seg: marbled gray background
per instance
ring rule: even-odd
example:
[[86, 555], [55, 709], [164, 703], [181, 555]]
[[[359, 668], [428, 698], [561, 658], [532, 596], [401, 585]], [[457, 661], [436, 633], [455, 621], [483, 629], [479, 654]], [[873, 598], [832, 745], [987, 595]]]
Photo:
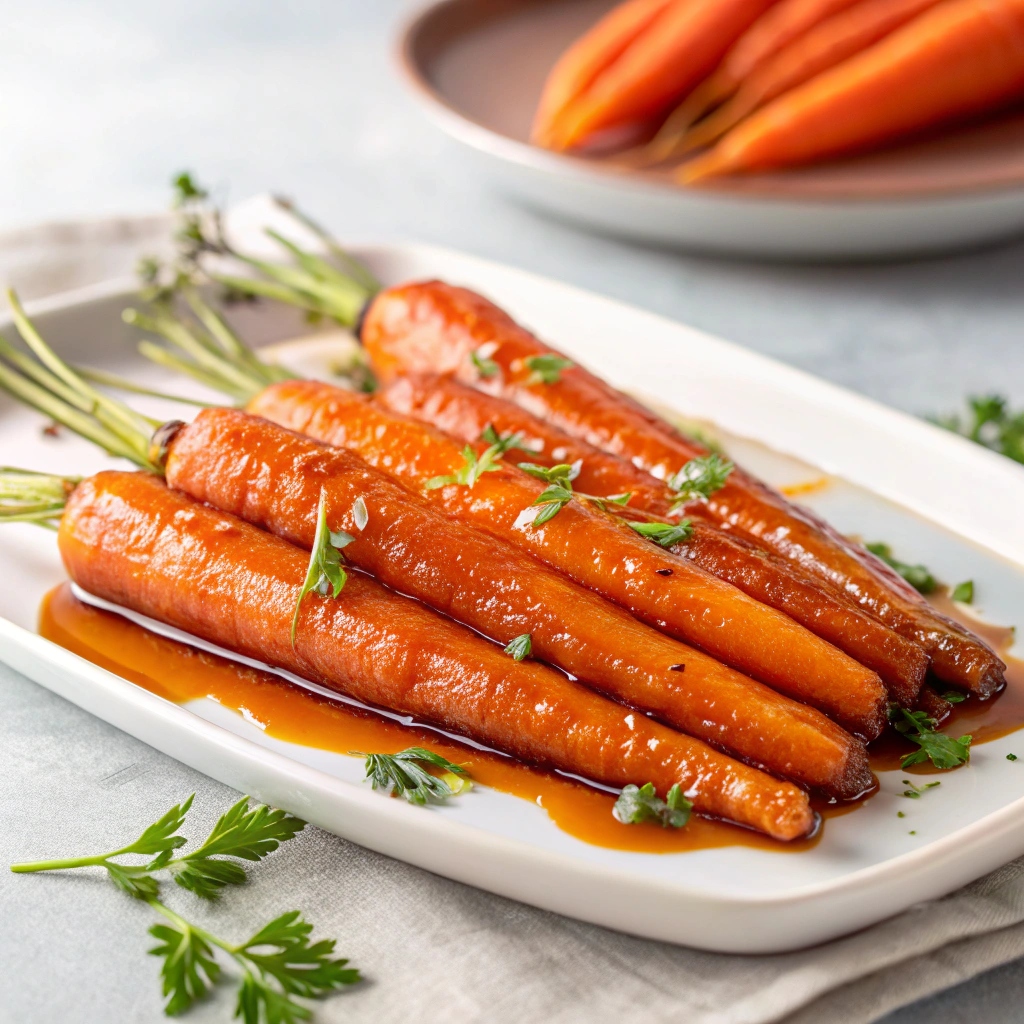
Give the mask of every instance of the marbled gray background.
[[[460, 152], [423, 120], [396, 83], [388, 43], [401, 6], [388, 0], [336, 0], [332, 3], [179, 0], [175, 5], [108, 0], [39, 0], [28, 5], [5, 4], [0, 50], [0, 232], [34, 222], [151, 211], [166, 204], [170, 174], [187, 166], [234, 198], [269, 189], [286, 189], [345, 237], [409, 238], [457, 247], [595, 289], [715, 332], [913, 413], [954, 409], [967, 392], [996, 389], [1024, 402], [1023, 288], [1024, 242], [960, 257], [891, 265], [845, 267], [769, 266], [676, 255], [589, 236], [516, 207], [484, 188], [464, 165]], [[99, 882], [23, 879], [4, 885], [0, 908], [0, 1021], [53, 1020], [44, 1007], [59, 1005], [64, 1024], [155, 1020], [153, 965], [137, 956], [144, 911], [128, 919]], [[0, 857], [5, 864], [63, 830], [54, 818], [73, 796], [67, 779], [99, 778], [129, 763], [131, 778], [110, 775], [113, 804], [165, 803], [200, 784], [210, 804], [221, 789], [7, 671], [0, 669]], [[996, 1024], [1021, 1020], [1016, 994], [1024, 982], [1024, 966], [1010, 965], [894, 1015], [886, 1024], [941, 1024], [980, 1019]], [[101, 844], [109, 829], [101, 820], [76, 824], [76, 832]], [[327, 853], [345, 871], [338, 846]], [[35, 742], [55, 732], [67, 742]]]

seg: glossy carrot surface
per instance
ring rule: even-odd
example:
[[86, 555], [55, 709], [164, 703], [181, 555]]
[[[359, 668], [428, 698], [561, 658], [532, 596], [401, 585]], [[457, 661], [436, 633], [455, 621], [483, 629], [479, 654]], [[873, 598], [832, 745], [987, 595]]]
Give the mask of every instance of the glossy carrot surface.
[[781, 839], [794, 839], [812, 829], [813, 817], [804, 792], [716, 752], [708, 746], [628, 711], [537, 663], [516, 663], [496, 646], [354, 571], [337, 599], [310, 593], [304, 601], [296, 644], [290, 643], [291, 616], [306, 573], [308, 555], [289, 543], [174, 492], [149, 474], [104, 472], [80, 484], [70, 498], [57, 538], [69, 576], [91, 593], [241, 653], [271, 663], [366, 702], [413, 715], [529, 761], [556, 767], [614, 786], [649, 779], [662, 792], [677, 782], [691, 794], [696, 810], [743, 823]]
[[[797, 703], [641, 623], [626, 612], [502, 541], [457, 521], [350, 452], [310, 440], [268, 422], [233, 410], [207, 410], [175, 436], [166, 467], [170, 486], [308, 549], [313, 545], [318, 501], [323, 488], [329, 528], [345, 530], [356, 539], [345, 548], [345, 558], [381, 581], [504, 644], [530, 633], [533, 656], [553, 663], [588, 684], [655, 715], [664, 722], [783, 777], [848, 799], [871, 787], [871, 776], [864, 747], [818, 711]], [[353, 509], [360, 500], [367, 520], [360, 530]]]
[[678, 170], [680, 181], [691, 182], [722, 174], [744, 173], [817, 161], [881, 145], [912, 132], [995, 109], [1024, 96], [1024, 0], [947, 0], [867, 49], [774, 100], [726, 134], [713, 149]]
[[[497, 306], [472, 291], [433, 280], [386, 289], [375, 298], [363, 322], [362, 340], [379, 377], [386, 382], [406, 373], [447, 373], [470, 385], [511, 400], [534, 415], [664, 481], [692, 458], [708, 454], [704, 446], [686, 437], [660, 417], [578, 365], [562, 371], [556, 384], [537, 381], [529, 361], [555, 351], [520, 325]], [[912, 589], [864, 549], [843, 538], [808, 511], [798, 507], [738, 468], [704, 508], [725, 528], [735, 530], [825, 581], [927, 651], [932, 671], [943, 681], [988, 697], [1002, 685], [1004, 665], [985, 643], [935, 612]], [[499, 372], [483, 379], [470, 358], [484, 344]]]
[[789, 617], [750, 598], [737, 589], [639, 536], [617, 518], [573, 501], [543, 525], [532, 525], [540, 510], [534, 503], [545, 486], [513, 467], [499, 462], [491, 472], [482, 473], [473, 487], [454, 484], [428, 489], [431, 480], [457, 472], [466, 465], [460, 442], [410, 418], [400, 417], [363, 396], [317, 382], [303, 381], [270, 386], [249, 404], [249, 411], [310, 436], [356, 452], [369, 463], [420, 490], [445, 511], [523, 549], [584, 586], [596, 591], [660, 630], [701, 648], [712, 656], [790, 696], [823, 710], [847, 729], [871, 736], [885, 717], [885, 691], [877, 675], [800, 626]]
[[[794, 563], [779, 559], [702, 519], [693, 519], [690, 539], [672, 548], [706, 570], [738, 587], [750, 596], [784, 612], [880, 675], [894, 701], [912, 707], [922, 686], [928, 666], [928, 656], [919, 645], [903, 637], [815, 578], [802, 573]], [[635, 508], [668, 518], [676, 496], [668, 486], [624, 460], [601, 451], [539, 419], [513, 403], [480, 392], [448, 377], [399, 377], [378, 391], [377, 398], [394, 411], [416, 417], [464, 441], [478, 441], [488, 425], [503, 435], [520, 435], [525, 449], [516, 449], [507, 457], [512, 461], [524, 460], [547, 466], [565, 462], [579, 467], [574, 485], [579, 491], [599, 496], [631, 494], [627, 508], [609, 504], [612, 513], [625, 515]], [[692, 503], [685, 512], [690, 517], [703, 515], [702, 503]]]

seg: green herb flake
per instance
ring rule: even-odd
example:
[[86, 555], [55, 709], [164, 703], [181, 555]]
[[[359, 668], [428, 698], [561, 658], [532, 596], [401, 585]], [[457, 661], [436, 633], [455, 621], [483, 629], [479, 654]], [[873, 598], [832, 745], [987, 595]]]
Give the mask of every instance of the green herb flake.
[[972, 736], [968, 734], [956, 739], [936, 731], [937, 722], [922, 711], [911, 711], [893, 704], [889, 709], [889, 719], [896, 731], [921, 748], [905, 756], [901, 762], [901, 767], [906, 768], [929, 760], [937, 769], [948, 770], [959, 766], [969, 761]]
[[924, 595], [933, 593], [938, 587], [938, 582], [928, 569], [921, 565], [913, 565], [900, 561], [894, 557], [890, 546], [881, 542], [865, 544], [866, 549], [890, 567], [920, 593]]
[[735, 467], [731, 461], [724, 459], [715, 452], [705, 456], [697, 457], [688, 461], [680, 470], [667, 479], [666, 483], [677, 495], [673, 505], [673, 510], [693, 500], [707, 501], [710, 496], [722, 488]]
[[968, 580], [956, 585], [951, 592], [951, 597], [953, 601], [966, 604], [972, 604], [974, 599], [974, 584], [972, 580]]
[[[364, 754], [354, 751], [350, 753], [365, 757], [366, 778], [370, 780], [374, 790], [383, 789], [391, 795], [402, 797], [414, 805], [423, 806], [433, 803], [442, 803], [452, 796], [470, 789], [471, 785], [466, 769], [427, 749], [420, 747], [411, 747], [396, 754]], [[442, 769], [444, 774], [439, 777], [429, 772], [426, 766]]]
[[942, 699], [951, 704], [958, 704], [964, 702], [967, 698], [965, 694], [955, 691], [948, 691], [940, 695]]
[[1012, 753], [1008, 753], [1005, 758], [1009, 761], [1018, 761], [1018, 756]]
[[466, 445], [462, 451], [463, 465], [455, 473], [430, 479], [425, 485], [425, 489], [432, 490], [452, 484], [473, 488], [484, 473], [497, 471], [500, 467], [498, 463], [508, 450], [518, 447], [522, 439], [518, 434], [510, 434], [495, 441], [479, 456], [471, 445]]
[[497, 345], [493, 343], [488, 343], [470, 352], [470, 359], [472, 364], [481, 378], [488, 379], [497, 375], [500, 371], [500, 365], [490, 357], [497, 350]]
[[560, 381], [562, 372], [575, 366], [574, 362], [553, 352], [526, 358], [524, 362], [526, 367], [532, 372], [525, 382], [528, 385], [538, 384], [553, 385]]
[[525, 633], [516, 637], [504, 648], [504, 652], [512, 657], [516, 662], [520, 662], [532, 655], [532, 637], [530, 633]]
[[316, 530], [306, 577], [297, 599], [291, 627], [291, 642], [294, 647], [301, 606], [304, 599], [312, 590], [325, 597], [333, 591], [333, 598], [338, 597], [347, 579], [347, 574], [342, 565], [341, 549], [353, 541], [354, 537], [343, 531], [329, 531], [326, 520], [326, 491], [322, 488], [318, 505]]
[[669, 790], [665, 800], [658, 798], [654, 785], [649, 782], [640, 787], [632, 784], [626, 786], [621, 792], [613, 808], [613, 816], [622, 824], [638, 824], [646, 822], [653, 822], [667, 828], [682, 828], [687, 824], [692, 810], [692, 803], [683, 794], [679, 784], [674, 784]]
[[658, 522], [632, 522], [628, 524], [633, 530], [642, 536], [652, 540], [663, 548], [668, 548], [688, 540], [692, 534], [693, 530], [690, 519], [685, 519], [676, 525]]
[[928, 790], [932, 789], [941, 785], [939, 781], [932, 782], [920, 787], [917, 786], [909, 780], [904, 779], [903, 784], [910, 787], [901, 794], [906, 798], [918, 799]]
[[898, 810], [897, 815], [900, 819], [905, 817], [905, 813], [903, 811], [899, 811]]

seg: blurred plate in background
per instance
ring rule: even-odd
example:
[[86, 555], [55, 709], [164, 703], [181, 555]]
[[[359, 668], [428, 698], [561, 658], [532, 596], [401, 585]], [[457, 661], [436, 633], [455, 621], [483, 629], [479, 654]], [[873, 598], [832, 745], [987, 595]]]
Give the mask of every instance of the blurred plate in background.
[[529, 126], [548, 70], [566, 46], [615, 4], [609, 0], [433, 0], [408, 22], [400, 38], [400, 59], [406, 81], [437, 125], [466, 146], [496, 186], [536, 207], [588, 227], [650, 243], [728, 254], [771, 258], [866, 259], [952, 251], [1004, 239], [1024, 231], [1024, 112], [883, 152], [806, 169], [720, 180], [702, 188], [676, 186], [666, 172], [626, 170], [607, 161], [556, 154], [528, 145]]

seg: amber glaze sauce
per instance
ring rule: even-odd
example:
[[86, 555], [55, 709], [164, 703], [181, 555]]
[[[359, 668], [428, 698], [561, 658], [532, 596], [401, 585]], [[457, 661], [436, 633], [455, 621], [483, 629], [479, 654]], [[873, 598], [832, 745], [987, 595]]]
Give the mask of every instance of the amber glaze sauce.
[[785, 845], [738, 826], [694, 816], [685, 829], [665, 829], [655, 825], [622, 825], [612, 815], [614, 796], [548, 771], [462, 745], [423, 728], [409, 727], [310, 692], [281, 679], [196, 650], [151, 632], [115, 614], [82, 603], [73, 596], [69, 584], [62, 584], [46, 595], [40, 611], [39, 634], [70, 651], [166, 699], [179, 703], [207, 697], [237, 712], [277, 739], [345, 754], [355, 751], [391, 753], [420, 744], [466, 767], [475, 782], [539, 804], [560, 829], [590, 844], [635, 852], [670, 853], [737, 845], [773, 851], [805, 850], [817, 843], [822, 829], [813, 837]]
[[[197, 650], [151, 632], [115, 614], [82, 603], [73, 596], [69, 584], [61, 584], [47, 595], [40, 610], [40, 635], [176, 704], [207, 697], [237, 712], [277, 739], [346, 754], [355, 751], [393, 753], [412, 745], [424, 745], [455, 762], [466, 765], [475, 782], [539, 804], [561, 830], [593, 845], [636, 852], [667, 853], [740, 845], [776, 852], [799, 852], [817, 845], [823, 830], [808, 839], [783, 844], [735, 825], [694, 816], [684, 830], [664, 829], [654, 825], [624, 826], [612, 817], [613, 796], [557, 774], [460, 744], [425, 728], [409, 727], [307, 691], [279, 678]], [[1024, 727], [1024, 661], [1004, 657], [1008, 665], [1006, 689], [997, 697], [983, 703], [970, 698], [955, 707], [943, 730], [958, 735], [969, 731], [978, 745]], [[900, 769], [899, 760], [913, 748], [894, 734], [871, 745], [872, 767], [879, 771]], [[967, 625], [1000, 652], [1012, 643], [1013, 631], [971, 620]], [[854, 811], [863, 801], [833, 804], [815, 800], [815, 810], [826, 819]], [[947, 616], [964, 618], [959, 609], [940, 595], [932, 601]], [[928, 764], [908, 769], [918, 775], [935, 770]]]

